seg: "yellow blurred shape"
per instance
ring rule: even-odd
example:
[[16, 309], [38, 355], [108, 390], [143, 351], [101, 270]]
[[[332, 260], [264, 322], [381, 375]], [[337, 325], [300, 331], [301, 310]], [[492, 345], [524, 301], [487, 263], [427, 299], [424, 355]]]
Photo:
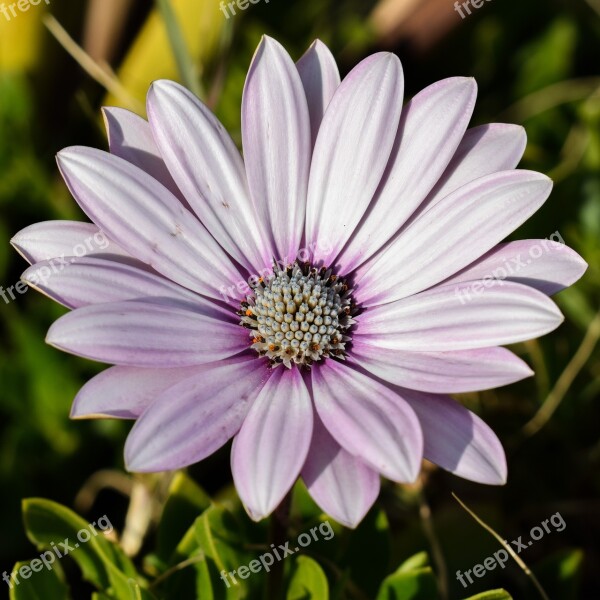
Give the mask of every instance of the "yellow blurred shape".
[[[35, 65], [39, 57], [41, 44], [42, 30], [42, 18], [47, 7], [46, 3], [42, 1], [37, 5], [22, 3], [23, 7], [28, 6], [26, 11], [19, 10], [16, 2], [4, 2], [4, 13], [0, 13], [0, 71], [24, 71]], [[10, 11], [10, 4], [14, 4], [14, 16]]]
[[[117, 72], [117, 77], [130, 96], [145, 106], [146, 93], [152, 81], [163, 78], [179, 80], [179, 74], [176, 62], [170, 46], [165, 25], [157, 8], [153, 9]], [[218, 48], [225, 21], [223, 14], [219, 9], [219, 3], [214, 0], [170, 0], [188, 49], [196, 66], [200, 68], [203, 63], [207, 62]], [[125, 104], [123, 98], [117, 98], [109, 93], [104, 100], [105, 105], [118, 106], [134, 110], [134, 106]]]

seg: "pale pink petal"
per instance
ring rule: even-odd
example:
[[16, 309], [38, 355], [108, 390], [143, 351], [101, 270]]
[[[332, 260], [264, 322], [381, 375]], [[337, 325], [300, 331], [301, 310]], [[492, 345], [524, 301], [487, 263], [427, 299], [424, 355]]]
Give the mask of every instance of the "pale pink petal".
[[66, 258], [64, 265], [51, 261], [46, 261], [33, 265], [23, 273], [22, 280], [30, 286], [69, 308], [77, 308], [93, 304], [138, 299], [164, 304], [185, 306], [208, 316], [237, 323], [239, 320], [232, 310], [225, 309], [210, 300], [196, 294], [158, 275], [141, 269], [136, 266], [114, 260], [93, 257], [73, 258]]
[[498, 347], [440, 352], [394, 350], [378, 347], [376, 338], [357, 335], [353, 341], [350, 355], [348, 359], [350, 364], [357, 364], [377, 377], [393, 384], [407, 388], [434, 393], [461, 393], [485, 390], [510, 384], [534, 374], [525, 362], [506, 349]]
[[368, 336], [371, 342], [382, 348], [413, 351], [445, 351], [484, 348], [523, 341], [544, 335], [558, 327], [563, 320], [563, 316], [553, 302], [546, 296], [533, 288], [517, 283], [505, 282], [503, 286], [485, 287], [482, 281], [477, 292], [473, 291], [471, 281], [454, 285], [438, 286], [427, 291], [389, 304], [373, 307], [358, 316], [355, 335]]
[[36, 223], [25, 228], [17, 233], [10, 241], [14, 248], [31, 264], [47, 260], [69, 256], [130, 256], [127, 252], [111, 240], [95, 224], [75, 221], [54, 220]]
[[151, 266], [167, 277], [183, 286], [213, 298], [222, 299], [224, 286], [240, 280], [239, 272], [224, 251], [195, 217], [161, 184], [140, 169], [120, 158], [92, 148], [75, 147], [60, 151], [57, 159], [62, 174], [71, 192], [83, 210], [107, 235], [132, 255]]
[[315, 249], [315, 260], [329, 264], [335, 258], [355, 229], [370, 203], [384, 173], [393, 145], [402, 108], [404, 82], [401, 64], [395, 54], [379, 53], [366, 58], [354, 68], [337, 89], [328, 107], [320, 127], [314, 149], [309, 183], [306, 219], [306, 239], [311, 243], [319, 245]]
[[297, 479], [308, 454], [313, 428], [313, 409], [309, 393], [298, 369], [288, 369], [282, 367], [276, 369], [254, 402], [233, 444], [231, 460], [232, 471], [236, 489], [249, 515], [255, 520], [260, 520], [269, 514], [278, 506]]
[[242, 103], [242, 138], [247, 177], [254, 204], [257, 208], [259, 218], [269, 229], [272, 234], [277, 252], [276, 259], [286, 262], [294, 260], [300, 248], [305, 214], [307, 187], [311, 154], [310, 121], [306, 97], [297, 68], [283, 47], [271, 38], [264, 36], [255, 54], [246, 79]]
[[347, 527], [354, 528], [360, 523], [377, 498], [380, 487], [380, 478], [378, 473], [368, 467], [358, 458], [347, 452], [334, 440], [317, 415], [315, 415], [312, 441], [307, 459], [302, 469], [302, 477], [311, 495], [320, 508], [334, 519]]
[[561, 242], [546, 239], [542, 240], [521, 240], [504, 244], [500, 244], [464, 269], [443, 282], [443, 285], [454, 284], [467, 281], [496, 279], [495, 285], [502, 285], [503, 280], [512, 281], [530, 286], [548, 295], [552, 295], [572, 285], [584, 274], [588, 265], [576, 252]]
[[389, 388], [352, 368], [343, 364], [329, 360], [311, 371], [314, 401], [319, 415], [325, 426], [337, 442], [351, 454], [361, 459], [373, 469], [390, 479], [403, 482], [415, 481], [421, 465], [423, 442], [418, 421], [412, 409]]
[[355, 278], [357, 291], [355, 295], [356, 301], [365, 306], [387, 303], [406, 297], [435, 285], [474, 261], [511, 233], [541, 207], [551, 192], [552, 184], [550, 179], [539, 173], [520, 170], [514, 170], [493, 174], [479, 179], [459, 189], [424, 213], [394, 240], [379, 254], [368, 261], [358, 269]]
[[143, 368], [120, 366], [115, 366], [107, 369], [89, 380], [79, 391], [74, 401], [71, 411], [71, 418], [77, 419], [90, 418], [103, 418], [136, 419], [162, 392], [180, 381], [188, 378], [199, 372], [203, 368], [198, 366], [166, 369], [156, 368]]
[[156, 145], [150, 126], [146, 120], [131, 111], [116, 107], [103, 107], [102, 111], [108, 138], [110, 152], [133, 164], [149, 174], [161, 183], [183, 202], [187, 207], [187, 203], [168, 170]]
[[494, 485], [502, 485], [506, 483], [507, 469], [505, 454], [501, 444], [494, 432], [477, 416], [449, 397], [415, 392], [411, 390], [398, 390], [399, 394], [410, 404], [417, 415], [422, 428], [425, 442], [424, 457], [441, 467], [463, 478], [480, 483]]
[[311, 125], [311, 134], [313, 146], [324, 114], [336, 90], [340, 84], [340, 75], [335, 59], [327, 46], [321, 40], [316, 40], [298, 61], [296, 65], [303, 84], [307, 99]]
[[256, 272], [271, 262], [273, 249], [261, 227], [261, 222], [250, 198], [242, 158], [232, 139], [217, 118], [194, 94], [175, 82], [163, 80], [153, 83], [148, 94], [147, 109], [152, 131], [169, 170], [200, 220], [222, 247], [241, 264], [251, 272]]
[[144, 412], [136, 422], [127, 439], [125, 450], [125, 461], [128, 470], [136, 472], [153, 472], [179, 469], [202, 460], [214, 453], [238, 432], [252, 404], [270, 375], [267, 363], [251, 355], [198, 367], [197, 373], [165, 390]]
[[527, 140], [524, 128], [518, 125], [494, 123], [471, 128], [466, 132], [452, 160], [427, 198], [419, 207], [417, 213], [423, 212], [436, 204], [443, 198], [464, 185], [479, 178], [493, 173], [516, 168], [522, 157], [525, 149]]
[[247, 348], [249, 342], [246, 330], [236, 325], [176, 306], [168, 306], [138, 301], [127, 301], [92, 305], [77, 309], [63, 316], [52, 325], [47, 335], [46, 342], [60, 349], [93, 360], [120, 365], [152, 368], [157, 367], [169, 368], [203, 364], [232, 356]]
[[426, 197], [440, 178], [454, 154], [464, 134], [472, 114], [476, 99], [477, 87], [473, 79], [457, 77], [440, 81], [426, 88], [411, 100], [403, 110], [391, 156], [379, 188], [363, 219], [336, 263], [346, 271], [361, 264], [393, 237]]

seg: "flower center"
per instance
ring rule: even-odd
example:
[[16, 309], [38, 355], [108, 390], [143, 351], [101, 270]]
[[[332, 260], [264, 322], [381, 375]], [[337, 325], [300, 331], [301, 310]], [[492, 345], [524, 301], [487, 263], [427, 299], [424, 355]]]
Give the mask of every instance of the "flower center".
[[284, 269], [276, 265], [271, 275], [259, 281], [252, 293], [241, 304], [242, 308], [238, 313], [242, 318], [240, 324], [249, 329], [253, 348], [261, 355], [269, 358], [273, 366], [283, 363], [288, 369], [294, 364], [308, 367], [314, 362], [331, 356], [344, 358], [346, 343], [351, 340], [347, 332], [355, 322], [351, 315], [356, 311], [346, 281], [325, 268], [317, 269], [306, 263], [296, 262]]

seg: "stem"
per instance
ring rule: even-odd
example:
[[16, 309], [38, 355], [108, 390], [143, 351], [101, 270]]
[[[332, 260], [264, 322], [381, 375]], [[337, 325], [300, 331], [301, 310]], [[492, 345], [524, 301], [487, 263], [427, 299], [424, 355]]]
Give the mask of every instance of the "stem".
[[[277, 548], [279, 544], [283, 544], [286, 540], [287, 536], [287, 528], [291, 503], [291, 492], [288, 493], [279, 506], [274, 512], [270, 520], [269, 535], [269, 550], [272, 543]], [[267, 583], [265, 591], [265, 600], [278, 600], [283, 599], [284, 595], [283, 582], [283, 570], [284, 564], [282, 560], [278, 560], [274, 564], [267, 578]]]
[[524, 437], [531, 437], [541, 430], [547, 423], [560, 405], [562, 401], [574, 380], [584, 366], [591, 355], [600, 337], [600, 310], [589, 326], [585, 336], [576, 352], [567, 366], [560, 376], [555, 385], [548, 395], [546, 400], [531, 420], [523, 426], [522, 433]]
[[470, 509], [466, 505], [454, 492], [452, 495], [455, 499], [462, 507], [474, 520], [494, 537], [502, 546], [530, 579], [536, 588], [543, 600], [549, 600], [549, 598], [541, 585], [535, 575], [526, 564], [515, 552], [512, 548], [492, 527], [487, 524]]
[[419, 512], [424, 532], [430, 544], [433, 561], [437, 569], [438, 578], [438, 587], [441, 597], [445, 600], [449, 599], [448, 582], [448, 575], [446, 563], [440, 543], [435, 531], [430, 507], [425, 497], [422, 487], [419, 494]]
[[182, 79], [185, 86], [199, 98], [204, 100], [205, 96], [199, 77], [199, 74], [191, 57], [178, 20], [170, 0], [157, 0], [157, 5], [165, 24], [170, 45]]

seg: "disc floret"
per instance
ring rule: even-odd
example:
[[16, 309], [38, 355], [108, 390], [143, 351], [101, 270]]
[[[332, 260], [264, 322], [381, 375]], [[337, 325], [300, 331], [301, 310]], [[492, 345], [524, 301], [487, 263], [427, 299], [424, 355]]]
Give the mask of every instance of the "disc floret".
[[355, 322], [352, 316], [356, 311], [345, 279], [334, 274], [331, 269], [313, 267], [309, 264], [296, 262], [284, 268], [275, 263], [272, 273], [258, 282], [252, 293], [244, 301], [239, 312], [242, 325], [250, 330], [251, 346], [259, 355], [268, 357], [274, 367], [282, 363], [289, 368], [294, 364], [308, 367], [314, 362], [330, 357], [344, 359], [346, 345], [351, 339], [347, 332]]

